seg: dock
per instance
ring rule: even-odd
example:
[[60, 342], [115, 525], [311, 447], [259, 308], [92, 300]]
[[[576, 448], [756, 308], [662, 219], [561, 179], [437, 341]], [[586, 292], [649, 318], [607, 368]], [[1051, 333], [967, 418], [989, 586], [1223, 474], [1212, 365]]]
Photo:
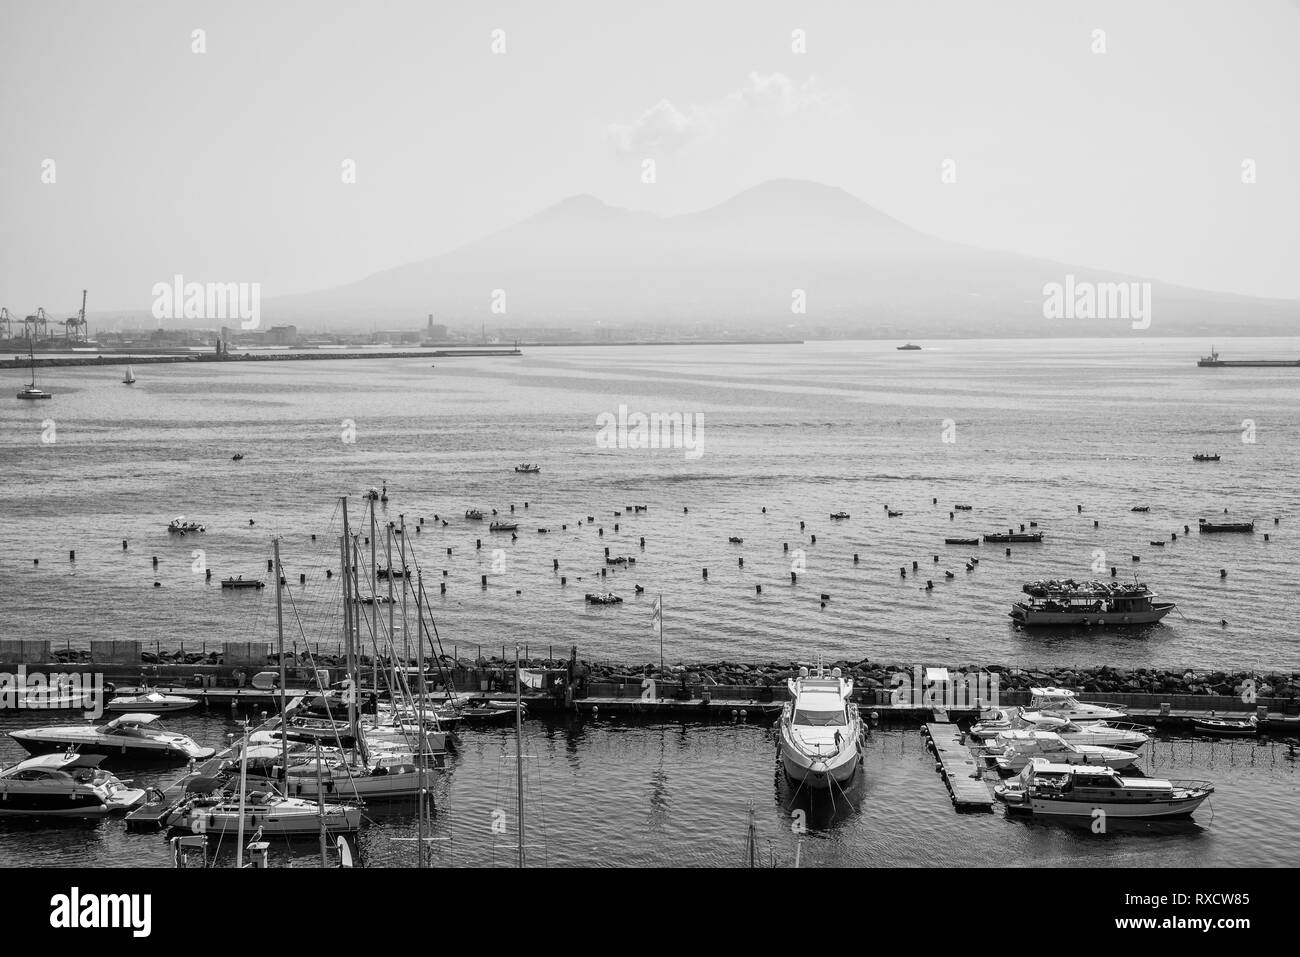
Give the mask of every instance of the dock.
[[939, 769], [950, 792], [954, 805], [960, 810], [983, 810], [992, 808], [994, 800], [970, 749], [964, 743], [963, 734], [956, 724], [945, 722], [926, 722], [925, 733], [929, 741], [929, 747], [938, 759]]

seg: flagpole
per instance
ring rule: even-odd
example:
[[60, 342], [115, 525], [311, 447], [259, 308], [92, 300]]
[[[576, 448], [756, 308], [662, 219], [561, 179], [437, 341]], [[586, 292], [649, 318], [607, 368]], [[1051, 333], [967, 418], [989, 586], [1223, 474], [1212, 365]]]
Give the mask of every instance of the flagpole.
[[659, 620], [660, 652], [660, 677], [663, 678], [664, 663], [663, 646], [663, 626], [662, 603], [662, 595], [660, 592], [659, 599]]

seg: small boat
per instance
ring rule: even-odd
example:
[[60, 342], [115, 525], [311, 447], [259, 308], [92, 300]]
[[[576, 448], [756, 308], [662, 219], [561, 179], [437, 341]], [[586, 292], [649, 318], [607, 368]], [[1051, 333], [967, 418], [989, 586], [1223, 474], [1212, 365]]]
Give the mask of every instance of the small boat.
[[1126, 719], [1128, 714], [1118, 705], [1080, 702], [1075, 691], [1056, 687], [1031, 687], [1031, 700], [1029, 706], [1021, 713], [1046, 712], [1079, 724], [1091, 721]]
[[364, 498], [370, 501], [378, 501], [380, 498], [380, 494], [379, 490], [372, 487], [365, 493]]
[[35, 370], [33, 344], [29, 339], [29, 363], [31, 375], [31, 380], [30, 385], [16, 394], [18, 399], [23, 400], [35, 400], [52, 399], [52, 394], [44, 391], [36, 387], [35, 380]]
[[993, 708], [982, 712], [980, 721], [971, 727], [969, 734], [977, 742], [991, 742], [990, 748], [1001, 749], [1014, 745], [1021, 734], [1028, 731], [1051, 731], [1068, 743], [1078, 745], [1098, 745], [1126, 750], [1138, 750], [1150, 740], [1153, 728], [1130, 723], [1106, 720], [1080, 724], [1047, 712], [1030, 712], [1017, 708]]
[[371, 595], [362, 597], [353, 597], [354, 604], [362, 604], [366, 605], [385, 604], [394, 601], [386, 595]]
[[237, 453], [232, 456], [232, 461], [242, 461], [244, 458], [244, 453]]
[[130, 758], [205, 759], [215, 754], [215, 749], [198, 745], [191, 737], [164, 729], [157, 714], [141, 713], [127, 713], [102, 726], [86, 725], [60, 726], [10, 732], [10, 736], [33, 755], [76, 748], [81, 753]]
[[743, 544], [743, 538], [733, 536], [728, 539], [729, 543], [734, 544]]
[[378, 579], [386, 580], [391, 578], [395, 580], [410, 577], [410, 572], [409, 568], [397, 568], [381, 567], [377, 569], [376, 574]]
[[241, 576], [222, 579], [221, 586], [224, 589], [245, 589], [249, 588], [260, 589], [265, 587], [265, 581], [258, 579], [243, 579]]
[[973, 507], [968, 504], [955, 504], [954, 507], [955, 510], [967, 511], [971, 511]]
[[1198, 530], [1202, 533], [1252, 533], [1255, 527], [1254, 522], [1242, 523], [1214, 523], [1208, 522], [1204, 519], [1199, 519]]
[[540, 473], [541, 469], [540, 465], [536, 465], [525, 463], [523, 463], [515, 467], [514, 471], [517, 473], [530, 474], [535, 474]]
[[251, 834], [260, 827], [263, 834], [292, 834], [317, 835], [323, 830], [331, 834], [356, 832], [361, 827], [362, 808], [349, 804], [319, 804], [313, 801], [284, 797], [264, 791], [254, 791], [247, 794], [242, 806], [237, 796], [226, 794], [193, 797], [173, 810], [168, 818], [166, 827], [201, 833], [227, 834], [239, 832], [242, 823], [243, 831]]
[[43, 754], [25, 759], [0, 771], [0, 817], [49, 817], [94, 818], [117, 812], [124, 812], [145, 800], [145, 790], [131, 788], [111, 774], [98, 768], [103, 755], [69, 752]]
[[622, 556], [616, 557], [606, 557], [605, 562], [606, 566], [621, 565], [632, 565], [636, 563], [636, 559]]
[[831, 513], [829, 517], [835, 520], [850, 519], [850, 513], [839, 511], [841, 512]]
[[1213, 717], [1196, 718], [1193, 722], [1194, 728], [1199, 733], [1217, 736], [1255, 736], [1258, 732], [1258, 719], [1253, 715], [1246, 719], [1232, 719]]
[[1130, 510], [1132, 512], [1143, 513], [1151, 511], [1149, 506], [1133, 506]]
[[169, 523], [168, 528], [169, 533], [177, 534], [175, 533], [183, 534], [191, 532], [204, 532], [206, 527], [199, 523], [186, 520], [185, 516], [178, 516]]
[[585, 598], [586, 602], [590, 604], [601, 605], [608, 605], [622, 603], [623, 599], [611, 592], [602, 594], [594, 593], [586, 593]]
[[921, 346], [909, 343], [896, 347], [897, 351], [920, 351], [922, 347]]
[[1116, 769], [1105, 767], [1085, 767], [1051, 762], [1044, 758], [1034, 758], [1016, 780], [994, 786], [995, 797], [1007, 804], [1009, 809], [1026, 811], [1037, 815], [1094, 817], [1099, 810], [1108, 818], [1173, 818], [1191, 815], [1214, 791], [1213, 785], [1203, 781], [1174, 781], [1151, 778], [1122, 776]]
[[903, 511], [887, 510], [887, 514], [889, 518], [898, 517], [903, 515]]
[[1018, 626], [1116, 626], [1120, 627], [1150, 624], [1160, 621], [1174, 609], [1176, 603], [1156, 601], [1158, 596], [1142, 583], [1124, 585], [1107, 582], [1078, 582], [1069, 579], [1029, 582], [1021, 587], [1030, 599], [1014, 602], [1009, 615]]
[[1027, 730], [1006, 732], [999, 735], [996, 744], [983, 750], [986, 760], [991, 761], [1004, 776], [1018, 773], [1035, 758], [1045, 758], [1060, 764], [1102, 766], [1121, 770], [1133, 766], [1138, 756], [1131, 751], [1102, 745], [1069, 743], [1053, 731]]
[[148, 712], [154, 714], [172, 713], [190, 709], [200, 704], [197, 699], [176, 695], [165, 694], [157, 691], [150, 691], [137, 695], [115, 697], [104, 706], [107, 712]]
[[979, 546], [980, 542], [980, 539], [976, 538], [945, 538], [945, 544], [954, 545]]
[[127, 371], [122, 382], [129, 385], [134, 384], [137, 380], [133, 372], [133, 368], [129, 365]]
[[512, 522], [491, 522], [489, 530], [493, 532], [515, 532], [518, 528], [518, 523]]
[[1039, 543], [1043, 541], [1043, 533], [1010, 533], [997, 533], [984, 535], [983, 540], [987, 543]]
[[1204, 462], [1216, 462], [1220, 461], [1220, 455], [1216, 453], [1214, 454], [1197, 453], [1192, 456], [1193, 461]]
[[787, 680], [792, 701], [787, 702], [777, 723], [781, 761], [786, 774], [793, 780], [817, 789], [831, 788], [833, 784], [843, 787], [857, 771], [862, 755], [862, 726], [857, 707], [851, 701], [853, 681], [842, 677], [839, 667], [827, 675], [820, 664], [814, 678], [807, 667], [801, 667], [797, 678]]
[[465, 518], [469, 520], [480, 521], [483, 519], [483, 514], [480, 510], [474, 509], [470, 509], [465, 511]]

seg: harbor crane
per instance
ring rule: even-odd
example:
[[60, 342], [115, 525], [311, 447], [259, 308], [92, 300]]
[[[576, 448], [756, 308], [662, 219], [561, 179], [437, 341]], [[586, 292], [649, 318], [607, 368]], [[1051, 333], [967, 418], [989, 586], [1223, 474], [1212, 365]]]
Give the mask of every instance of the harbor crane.
[[76, 342], [88, 342], [88, 325], [85, 315], [87, 290], [83, 289], [83, 299], [79, 315], [64, 320], [63, 324], [65, 328], [65, 339]]

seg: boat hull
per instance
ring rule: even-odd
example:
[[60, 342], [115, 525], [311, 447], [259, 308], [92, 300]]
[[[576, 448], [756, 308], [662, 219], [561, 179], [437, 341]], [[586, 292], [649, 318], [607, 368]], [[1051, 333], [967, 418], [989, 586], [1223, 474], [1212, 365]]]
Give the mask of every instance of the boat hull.
[[1029, 796], [1017, 806], [1036, 815], [1064, 817], [1093, 817], [1097, 811], [1103, 812], [1107, 818], [1146, 819], [1176, 818], [1190, 816], [1210, 795], [1205, 793], [1193, 796], [1148, 802], [1072, 801], [1045, 798], [1035, 795]]
[[[326, 806], [323, 817], [318, 811], [297, 809], [288, 811], [250, 806], [244, 810], [243, 823], [245, 834], [250, 835], [260, 827], [264, 834], [295, 835], [317, 835], [323, 827], [327, 833], [352, 833], [360, 829], [362, 813], [359, 807]], [[187, 809], [172, 822], [172, 827], [197, 833], [237, 833], [240, 825], [240, 816], [237, 807], [227, 807]]]
[[1174, 603], [1156, 603], [1150, 610], [1121, 612], [1045, 611], [1018, 604], [1010, 615], [1018, 625], [1031, 627], [1056, 627], [1087, 626], [1118, 627], [1158, 623], [1174, 609]]
[[11, 737], [20, 744], [32, 755], [63, 752], [73, 748], [80, 753], [140, 760], [174, 760], [187, 761], [191, 759], [202, 760], [213, 756], [215, 749], [204, 747], [189, 749], [176, 746], [159, 744], [148, 746], [142, 743], [129, 744], [86, 737], [37, 735], [19, 731], [10, 733]]
[[782, 764], [786, 774], [793, 781], [815, 789], [828, 789], [834, 784], [842, 786], [847, 784], [857, 771], [861, 756], [856, 748], [838, 761], [822, 761], [812, 762], [805, 756], [783, 746], [781, 756]]

